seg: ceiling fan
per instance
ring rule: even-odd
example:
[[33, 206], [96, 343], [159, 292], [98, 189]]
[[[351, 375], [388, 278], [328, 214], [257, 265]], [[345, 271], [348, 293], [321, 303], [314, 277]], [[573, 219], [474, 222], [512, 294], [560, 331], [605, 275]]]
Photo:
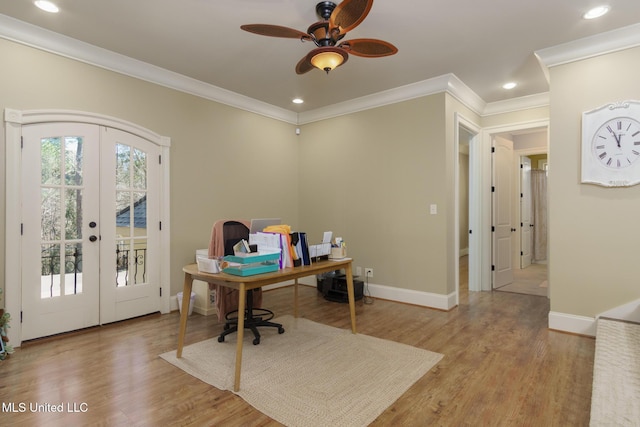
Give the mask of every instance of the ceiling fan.
[[253, 33], [266, 36], [299, 39], [303, 41], [311, 41], [317, 46], [298, 62], [296, 69], [296, 74], [304, 74], [315, 67], [328, 72], [348, 61], [348, 53], [358, 56], [371, 58], [388, 56], [397, 53], [398, 49], [390, 43], [383, 40], [364, 38], [342, 41], [346, 34], [360, 24], [368, 14], [373, 4], [373, 0], [344, 0], [338, 5], [330, 1], [322, 1], [316, 5], [316, 13], [322, 20], [309, 26], [306, 33], [290, 28], [282, 26], [265, 24], [254, 24], [242, 25], [241, 29]]

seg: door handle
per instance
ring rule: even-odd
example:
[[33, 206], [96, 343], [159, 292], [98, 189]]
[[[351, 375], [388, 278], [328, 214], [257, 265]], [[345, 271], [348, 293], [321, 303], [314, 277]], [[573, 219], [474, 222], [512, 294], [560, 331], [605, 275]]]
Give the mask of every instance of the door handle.
[[93, 235], [92, 234], [89, 238], [89, 239], [91, 242], [95, 242], [97, 240], [97, 236]]

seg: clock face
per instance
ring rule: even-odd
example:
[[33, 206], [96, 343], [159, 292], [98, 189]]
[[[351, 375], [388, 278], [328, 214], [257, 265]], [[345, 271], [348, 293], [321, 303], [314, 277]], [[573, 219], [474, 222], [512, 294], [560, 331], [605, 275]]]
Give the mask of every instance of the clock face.
[[612, 169], [621, 169], [629, 167], [640, 158], [640, 122], [630, 117], [617, 117], [607, 121], [598, 128], [593, 137], [592, 144], [592, 153], [602, 166]]

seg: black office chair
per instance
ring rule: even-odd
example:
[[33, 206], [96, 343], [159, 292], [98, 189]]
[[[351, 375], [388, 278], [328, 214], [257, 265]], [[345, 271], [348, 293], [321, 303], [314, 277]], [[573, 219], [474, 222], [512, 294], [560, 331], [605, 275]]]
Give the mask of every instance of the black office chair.
[[[253, 345], [259, 345], [261, 337], [257, 327], [274, 327], [278, 329], [278, 333], [282, 335], [285, 331], [282, 325], [274, 322], [269, 322], [274, 316], [273, 311], [263, 308], [258, 308], [254, 307], [255, 300], [254, 295], [253, 289], [247, 291], [247, 298], [244, 316], [244, 329], [250, 329], [254, 335]], [[224, 251], [224, 255], [234, 255], [233, 246], [243, 239], [249, 241], [249, 228], [243, 223], [236, 221], [225, 221], [222, 228], [223, 232]], [[238, 309], [225, 313], [225, 321], [224, 330], [218, 338], [218, 342], [224, 342], [226, 336], [238, 331]], [[261, 289], [256, 289], [257, 292], [261, 292]], [[261, 302], [261, 297], [256, 299]], [[233, 289], [232, 292], [238, 292]]]

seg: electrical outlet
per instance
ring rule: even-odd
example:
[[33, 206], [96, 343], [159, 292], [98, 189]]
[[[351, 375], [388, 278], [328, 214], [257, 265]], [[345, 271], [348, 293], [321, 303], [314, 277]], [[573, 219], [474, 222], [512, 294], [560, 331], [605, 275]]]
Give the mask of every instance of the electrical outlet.
[[362, 274], [362, 268], [363, 267], [357, 266], [355, 270], [355, 275], [357, 276], [361, 276]]
[[373, 269], [371, 268], [365, 268], [365, 276], [368, 277], [373, 277]]

